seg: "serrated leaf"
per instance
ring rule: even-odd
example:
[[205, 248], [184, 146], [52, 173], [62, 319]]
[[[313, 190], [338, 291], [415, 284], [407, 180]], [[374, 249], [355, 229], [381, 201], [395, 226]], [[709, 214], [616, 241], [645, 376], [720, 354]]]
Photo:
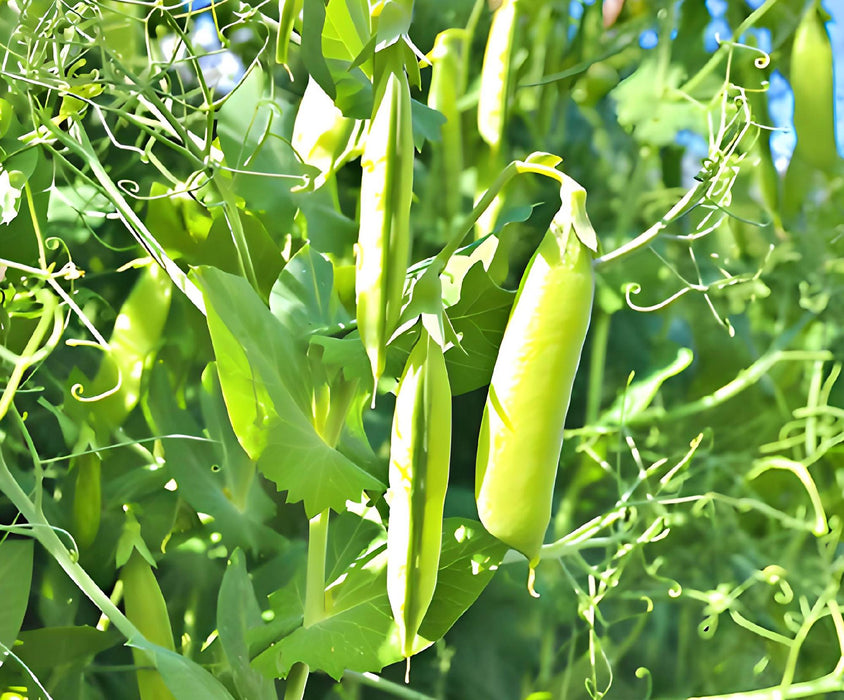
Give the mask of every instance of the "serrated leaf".
[[309, 245], [305, 245], [294, 256], [283, 269], [271, 291], [269, 302], [272, 313], [297, 339], [307, 337], [322, 329], [348, 323], [352, 320], [340, 301], [333, 284], [333, 265], [328, 259]]
[[[338, 681], [346, 669], [361, 672], [377, 672], [387, 665], [402, 660], [397, 627], [393, 619], [386, 591], [386, 552], [382, 551], [361, 566], [350, 569], [346, 578], [333, 592], [332, 598], [354, 598], [356, 604], [306, 628], [301, 627], [259, 656], [255, 663], [264, 669], [285, 677], [294, 663], [305, 662], [313, 669], [321, 669]], [[486, 533], [478, 522], [451, 517], [444, 522], [442, 551], [437, 585], [432, 602], [414, 646], [414, 652], [423, 650], [439, 639], [474, 602], [491, 579], [508, 547]], [[347, 586], [355, 593], [347, 597], [341, 590]]]
[[462, 281], [459, 300], [446, 311], [456, 332], [460, 335], [462, 348], [452, 348], [445, 353], [453, 395], [458, 395], [471, 391], [489, 383], [499, 347], [515, 296], [515, 292], [504, 290], [493, 282], [484, 268], [483, 262], [479, 260], [466, 273]]
[[311, 420], [308, 390], [308, 369], [287, 330], [263, 303], [245, 280], [211, 268], [201, 268], [196, 275], [204, 291], [207, 308], [207, 319], [216, 356], [221, 384], [232, 425], [240, 443], [265, 476], [275, 482], [277, 489], [287, 491], [287, 502], [303, 501], [309, 518], [328, 508], [341, 512], [347, 500], [358, 500], [365, 489], [384, 490], [382, 482], [326, 443], [316, 431]]

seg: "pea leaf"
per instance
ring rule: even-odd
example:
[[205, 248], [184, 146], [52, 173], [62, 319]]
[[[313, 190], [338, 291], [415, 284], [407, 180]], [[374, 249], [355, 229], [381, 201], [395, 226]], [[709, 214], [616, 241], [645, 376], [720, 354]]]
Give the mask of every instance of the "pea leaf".
[[[212, 443], [196, 440], [175, 439], [162, 441], [167, 466], [178, 486], [178, 493], [195, 511], [210, 514], [215, 520], [214, 528], [221, 534], [224, 543], [254, 551], [269, 551], [282, 542], [284, 538], [263, 524], [275, 514], [275, 507], [255, 477], [255, 466], [242, 449], [233, 435], [220, 390], [210, 378], [211, 367], [204, 372], [203, 391], [200, 397], [205, 425], [210, 436], [218, 442]], [[190, 414], [178, 405], [164, 367], [159, 365], [153, 370], [149, 390], [148, 413], [151, 425], [161, 434], [166, 429], [178, 434], [203, 437], [201, 429]], [[213, 465], [222, 465], [216, 471]]]
[[244, 279], [210, 268], [200, 268], [197, 275], [205, 296], [208, 324], [217, 361], [221, 384], [232, 425], [241, 444], [265, 476], [276, 483], [278, 490], [287, 490], [287, 502], [303, 501], [309, 518], [327, 508], [342, 511], [347, 500], [358, 500], [365, 489], [383, 490], [385, 486], [381, 481], [328, 445], [316, 431], [311, 421], [308, 370], [289, 332], [264, 304]]
[[250, 666], [246, 635], [248, 629], [262, 625], [261, 614], [247, 570], [245, 558], [242, 551], [238, 549], [233, 552], [221, 582], [217, 606], [217, 627], [221, 643], [232, 670], [232, 676], [240, 697], [258, 700], [275, 700], [276, 696], [273, 684]]
[[[386, 551], [371, 550], [349, 568], [342, 583], [332, 589], [330, 598], [336, 613], [307, 628], [301, 627], [258, 656], [253, 663], [265, 673], [285, 677], [295, 661], [302, 661], [314, 669], [321, 669], [338, 680], [346, 669], [363, 672], [380, 671], [384, 666], [402, 660], [398, 642], [398, 629], [394, 622], [386, 592]], [[437, 585], [432, 602], [414, 647], [418, 653], [442, 637], [477, 598], [491, 579], [508, 548], [483, 530], [478, 522], [450, 517], [444, 523], [442, 551]]]
[[307, 337], [321, 329], [350, 322], [351, 318], [342, 305], [333, 285], [333, 264], [309, 245], [305, 245], [294, 256], [283, 269], [270, 293], [270, 309], [275, 317], [297, 338]]
[[33, 546], [32, 540], [7, 540], [0, 545], [0, 599], [2, 603], [0, 610], [0, 660], [5, 654], [5, 649], [10, 649], [17, 638], [27, 608], [32, 576]]
[[453, 394], [457, 395], [469, 392], [489, 383], [500, 343], [507, 323], [516, 292], [504, 290], [493, 282], [485, 268], [483, 262], [479, 260], [466, 272], [461, 284], [459, 300], [446, 311], [456, 332], [462, 336], [461, 343], [463, 350], [455, 347], [448, 350], [445, 355]]

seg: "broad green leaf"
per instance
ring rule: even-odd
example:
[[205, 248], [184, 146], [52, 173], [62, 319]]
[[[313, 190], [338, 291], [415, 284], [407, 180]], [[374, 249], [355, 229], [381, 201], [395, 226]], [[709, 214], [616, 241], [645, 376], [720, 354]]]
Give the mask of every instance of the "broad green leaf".
[[[167, 465], [178, 486], [178, 493], [195, 511], [210, 514], [214, 519], [214, 528], [230, 546], [245, 547], [252, 551], [263, 551], [276, 548], [284, 538], [263, 523], [275, 514], [275, 507], [255, 476], [255, 466], [236, 441], [232, 442], [230, 424], [222, 398], [205, 387], [207, 392], [200, 395], [207, 430], [218, 442], [210, 444], [206, 441], [174, 438], [162, 442]], [[148, 410], [151, 424], [158, 433], [169, 431], [177, 434], [203, 437], [201, 429], [189, 413], [177, 404], [164, 367], [156, 367], [152, 374], [149, 391]]]
[[649, 406], [665, 381], [679, 374], [691, 365], [694, 358], [693, 352], [688, 348], [680, 346], [676, 350], [675, 356], [662, 366], [655, 369], [644, 377], [634, 380], [626, 389], [621, 392], [612, 405], [599, 417], [599, 423], [616, 425], [639, 414]]
[[[403, 657], [399, 649], [397, 627], [394, 622], [386, 592], [386, 551], [377, 550], [369, 552], [351, 567], [342, 582], [330, 591], [334, 614], [307, 628], [301, 627], [256, 658], [254, 663], [265, 673], [285, 677], [294, 663], [300, 661], [308, 663], [312, 670], [320, 668], [338, 681], [346, 669], [362, 672], [378, 672], [386, 665], [400, 661]], [[450, 517], [444, 521], [443, 544], [436, 591], [414, 647], [417, 653], [442, 637], [477, 598], [491, 578], [508, 548], [483, 530], [478, 522]], [[344, 589], [352, 592], [347, 596]]]
[[0, 666], [7, 649], [11, 649], [18, 635], [27, 607], [32, 577], [33, 561], [33, 542], [29, 539], [13, 540], [7, 539], [0, 546], [0, 646]]
[[373, 543], [382, 544], [386, 542], [386, 535], [384, 527], [378, 520], [377, 511], [370, 507], [367, 512], [374, 512], [375, 520], [347, 511], [331, 519], [330, 525], [326, 561], [326, 581], [330, 583], [340, 578], [347, 569], [366, 552], [372, 549]]
[[104, 631], [88, 626], [76, 627], [48, 627], [21, 632], [20, 637], [21, 645], [15, 648], [16, 655], [37, 675], [44, 673], [57, 666], [82, 661], [121, 642], [121, 636], [113, 630]]
[[323, 35], [326, 18], [326, 8], [323, 0], [304, 0], [303, 11], [301, 51], [302, 59], [310, 75], [333, 100], [337, 97], [336, 87], [330, 71], [326, 62], [326, 56], [323, 49]]
[[163, 678], [167, 687], [173, 694], [177, 700], [196, 700], [200, 697], [204, 700], [235, 700], [232, 696], [218, 680], [201, 666], [189, 659], [177, 653], [146, 641], [135, 640], [127, 642], [128, 646], [143, 650], [148, 655]]
[[234, 682], [240, 697], [258, 700], [268, 699], [275, 700], [276, 696], [273, 684], [250, 666], [246, 635], [249, 628], [262, 626], [261, 614], [246, 567], [245, 557], [240, 549], [236, 549], [231, 556], [220, 587], [217, 605], [217, 627], [220, 640], [232, 670]]
[[456, 332], [461, 336], [462, 349], [455, 347], [448, 350], [445, 355], [453, 394], [458, 395], [471, 391], [489, 383], [500, 343], [508, 320], [515, 293], [498, 287], [490, 278], [481, 260], [469, 269], [462, 281], [459, 301], [446, 310]]
[[269, 302], [271, 312], [295, 339], [305, 338], [321, 330], [348, 323], [352, 320], [341, 303], [333, 285], [333, 264], [309, 245], [304, 245], [285, 266], [272, 289]]
[[325, 18], [322, 33], [322, 47], [325, 57], [331, 59], [340, 59], [351, 62], [356, 59], [370, 38], [369, 17], [369, 10], [367, 0], [355, 0], [340, 3], [336, 2], [328, 3], [325, 10]]
[[241, 444], [265, 476], [275, 482], [279, 490], [286, 490], [288, 502], [304, 501], [306, 513], [311, 517], [329, 507], [339, 512], [343, 510], [346, 500], [358, 500], [365, 489], [384, 490], [382, 482], [327, 444], [315, 430], [311, 418], [307, 368], [289, 333], [257, 296], [245, 280], [211, 268], [201, 268], [197, 276], [204, 291], [208, 314], [207, 319], [217, 360], [219, 375], [231, 422]]

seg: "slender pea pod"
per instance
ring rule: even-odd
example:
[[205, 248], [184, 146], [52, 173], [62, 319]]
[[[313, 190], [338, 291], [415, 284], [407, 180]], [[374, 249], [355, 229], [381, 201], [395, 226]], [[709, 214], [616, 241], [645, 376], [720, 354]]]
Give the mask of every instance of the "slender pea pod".
[[94, 452], [84, 454], [73, 460], [73, 466], [76, 471], [75, 489], [73, 499], [73, 512], [74, 534], [77, 544], [82, 551], [89, 548], [93, 543], [98, 533], [101, 519], [102, 498], [101, 489], [101, 461], [99, 456]]
[[478, 109], [478, 130], [480, 135], [493, 151], [498, 152], [503, 137], [512, 54], [518, 15], [517, 0], [504, 0], [494, 14], [486, 46], [482, 67]]
[[475, 494], [481, 522], [490, 533], [527, 557], [530, 567], [529, 589], [534, 596], [533, 581], [544, 535], [550, 520], [553, 492], [572, 387], [590, 320], [594, 283], [590, 252], [578, 237], [576, 228], [591, 228], [585, 213], [585, 191], [578, 186], [559, 210], [524, 273], [499, 350], [482, 419], [477, 456]]
[[376, 55], [376, 64], [380, 58], [384, 65], [376, 80], [375, 107], [361, 161], [362, 169], [359, 236], [356, 248], [356, 291], [358, 328], [371, 365], [374, 382], [373, 401], [378, 379], [384, 371], [387, 339], [398, 321], [410, 246], [410, 209], [412, 196], [414, 151], [409, 84], [403, 65], [403, 44], [399, 42]]
[[454, 220], [461, 211], [460, 179], [463, 173], [463, 143], [460, 111], [458, 105], [463, 82], [461, 78], [462, 62], [466, 33], [463, 29], [451, 28], [438, 33], [430, 57], [433, 63], [430, 88], [428, 98], [428, 106], [442, 113], [447, 118], [442, 130], [442, 140], [436, 145], [437, 167], [441, 176], [434, 179], [439, 195], [434, 199], [442, 202], [442, 212], [448, 222]]
[[[148, 641], [173, 651], [175, 650], [173, 636], [165, 601], [150, 565], [138, 551], [134, 550], [121, 570], [120, 577], [123, 584], [124, 605], [126, 616], [138, 629]], [[136, 674], [141, 700], [172, 700], [173, 696], [158, 671], [150, 667], [152, 663], [142, 650], [133, 649], [133, 657], [138, 668]]]
[[387, 590], [393, 614], [399, 629], [401, 653], [409, 659], [418, 630], [433, 597], [440, 557], [443, 509], [448, 480], [451, 438], [451, 392], [443, 352], [439, 345], [424, 331], [411, 352], [399, 384], [392, 428], [389, 473], [389, 499]]
[[833, 59], [830, 40], [825, 27], [819, 2], [815, 1], [802, 18], [793, 37], [790, 78], [795, 100], [794, 123], [797, 136], [796, 155], [815, 167], [824, 170], [831, 168], [837, 160], [835, 137], [834, 108]]

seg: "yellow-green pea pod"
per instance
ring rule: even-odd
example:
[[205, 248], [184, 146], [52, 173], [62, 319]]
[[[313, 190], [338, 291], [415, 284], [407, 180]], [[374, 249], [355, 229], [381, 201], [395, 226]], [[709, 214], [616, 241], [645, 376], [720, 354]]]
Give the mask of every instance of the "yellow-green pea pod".
[[[164, 598], [150, 565], [138, 551], [134, 550], [121, 570], [120, 577], [123, 584], [123, 597], [126, 616], [147, 640], [172, 651], [175, 650], [171, 626]], [[150, 660], [143, 651], [133, 648], [133, 658], [138, 667], [136, 674], [141, 700], [173, 700], [173, 696], [167, 687], [159, 672], [153, 668]]]
[[357, 321], [360, 335], [370, 361], [374, 381], [373, 398], [385, 365], [386, 344], [398, 321], [410, 247], [410, 209], [412, 196], [414, 151], [409, 84], [403, 65], [402, 42], [398, 42], [376, 55], [376, 64], [383, 60], [383, 66], [376, 79], [375, 106], [361, 161], [360, 224], [358, 242], [356, 246], [356, 283]]
[[80, 550], [84, 550], [92, 545], [98, 533], [101, 519], [102, 496], [101, 491], [101, 461], [97, 453], [86, 453], [73, 460], [73, 466], [76, 471], [75, 487], [73, 499], [73, 517], [74, 529], [73, 533]]
[[451, 28], [438, 33], [430, 57], [433, 63], [428, 101], [428, 106], [440, 112], [447, 118], [443, 125], [441, 141], [435, 145], [437, 160], [436, 166], [441, 176], [436, 179], [438, 192], [442, 194], [436, 198], [442, 202], [442, 213], [449, 222], [459, 215], [461, 208], [460, 179], [463, 173], [463, 143], [460, 111], [458, 107], [463, 82], [461, 78], [463, 52], [466, 39], [466, 30], [457, 28]]
[[391, 439], [388, 500], [389, 504], [387, 586], [389, 601], [399, 630], [401, 652], [409, 660], [420, 625], [434, 595], [440, 556], [444, 500], [448, 481], [451, 439], [451, 393], [443, 350], [424, 330], [409, 357], [398, 387]]
[[533, 596], [534, 572], [551, 513], [553, 491], [563, 438], [563, 431], [573, 383], [590, 320], [594, 283], [590, 252], [578, 237], [574, 226], [588, 224], [584, 209], [572, 212], [572, 208], [585, 206], [585, 192], [580, 188], [556, 215], [524, 273], [498, 353], [483, 414], [477, 455], [475, 492], [480, 520], [491, 534], [526, 556], [530, 567], [529, 590]]
[[486, 46], [482, 67], [478, 108], [478, 131], [483, 140], [495, 151], [499, 149], [503, 135], [511, 62], [517, 19], [517, 0], [504, 0], [494, 14]]
[[833, 63], [831, 46], [821, 13], [820, 3], [816, 1], [811, 5], [802, 18], [794, 35], [791, 60], [790, 79], [795, 101], [794, 122], [797, 139], [795, 154], [801, 159], [819, 169], [827, 170], [835, 164], [837, 157], [835, 137]]

